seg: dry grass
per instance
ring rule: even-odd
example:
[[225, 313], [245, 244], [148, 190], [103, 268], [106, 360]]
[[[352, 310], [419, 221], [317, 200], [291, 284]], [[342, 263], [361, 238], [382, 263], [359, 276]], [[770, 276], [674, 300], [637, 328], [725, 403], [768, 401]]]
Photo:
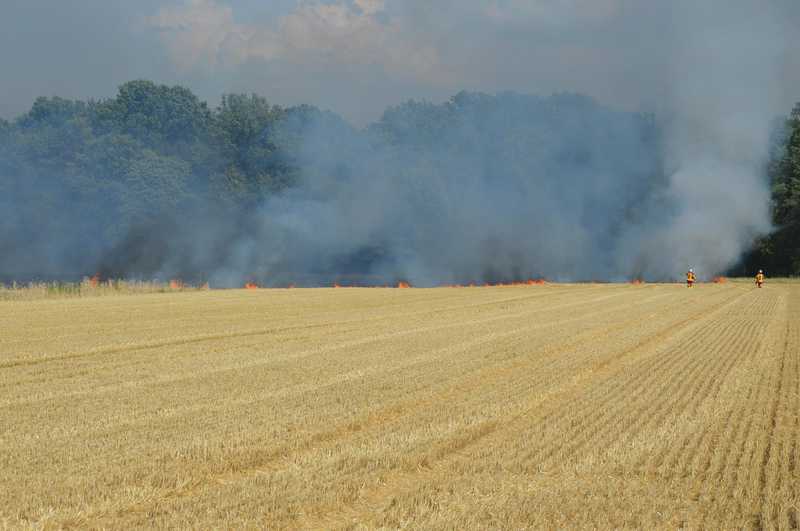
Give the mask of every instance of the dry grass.
[[577, 285], [460, 289], [356, 289], [203, 291], [130, 297], [106, 297], [0, 302], [0, 527], [90, 528], [185, 527], [504, 529], [572, 527], [792, 528], [800, 523], [800, 488], [797, 450], [800, 443], [800, 284], [773, 283], [760, 290], [735, 282], [687, 289], [679, 285]]
[[204, 289], [208, 289], [208, 285], [197, 287], [187, 285], [179, 281], [162, 282], [150, 281], [133, 281], [115, 280], [101, 281], [87, 278], [80, 282], [46, 282], [6, 285], [0, 284], [0, 301], [11, 301], [53, 299], [141, 294], [150, 293], [172, 293], [178, 291], [190, 291]]

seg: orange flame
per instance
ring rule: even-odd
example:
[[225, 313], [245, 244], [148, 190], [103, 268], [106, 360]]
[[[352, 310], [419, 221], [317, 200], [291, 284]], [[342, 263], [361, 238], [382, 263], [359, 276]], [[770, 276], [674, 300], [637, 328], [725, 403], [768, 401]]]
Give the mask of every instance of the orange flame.
[[[523, 281], [495, 282], [497, 283], [488, 282], [484, 282], [481, 284], [477, 284], [473, 282], [466, 284], [443, 284], [439, 287], [456, 288], [463, 288], [468, 287], [472, 288], [477, 287], [495, 287], [506, 288], [530, 286], [546, 285], [546, 281], [541, 278], [536, 279], [530, 279]], [[409, 283], [400, 281], [397, 285], [398, 288], [406, 288], [413, 287]]]
[[250, 282], [249, 282], [244, 285], [245, 289], [252, 290], [258, 289], [258, 285], [254, 283]]
[[91, 287], [96, 287], [99, 285], [100, 281], [100, 277], [99, 273], [97, 273], [87, 280], [89, 281], [88, 282]]
[[178, 279], [172, 279], [174, 280], [170, 280], [169, 284], [170, 288], [174, 290], [181, 289], [185, 286], [184, 285], [182, 281]]
[[727, 278], [722, 276], [718, 276], [713, 278], [713, 283], [718, 284], [722, 284], [727, 282]]
[[336, 282], [333, 285], [334, 288], [341, 288], [341, 285]]
[[644, 281], [640, 279], [633, 279], [630, 283], [634, 285], [639, 285], [644, 284]]

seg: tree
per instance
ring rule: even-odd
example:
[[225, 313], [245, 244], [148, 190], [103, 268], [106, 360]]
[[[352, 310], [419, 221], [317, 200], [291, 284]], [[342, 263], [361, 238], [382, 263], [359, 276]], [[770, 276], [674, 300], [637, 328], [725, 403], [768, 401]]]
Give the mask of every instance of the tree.
[[17, 120], [17, 125], [24, 129], [47, 126], [52, 127], [58, 127], [63, 126], [66, 122], [86, 113], [87, 107], [83, 102], [79, 102], [68, 100], [58, 97], [46, 98], [48, 97], [39, 97], [34, 102], [30, 111]]
[[783, 155], [777, 165], [777, 172], [773, 180], [773, 186], [774, 222], [778, 228], [773, 240], [773, 248], [778, 249], [778, 255], [781, 259], [780, 267], [787, 273], [794, 275], [800, 275], [800, 102], [794, 108], [787, 123], [788, 137]]
[[274, 133], [276, 129], [276, 125], [286, 117], [286, 111], [281, 107], [270, 105], [266, 99], [257, 95], [244, 95], [230, 94], [223, 96], [220, 106], [215, 115], [215, 128], [221, 152], [226, 162], [225, 174], [227, 182], [231, 183], [238, 194], [244, 191], [251, 200], [258, 201], [267, 195], [285, 187], [286, 168], [282, 166], [278, 147], [275, 143]]
[[793, 110], [787, 124], [788, 136], [784, 153], [777, 165], [777, 171], [773, 181], [773, 194], [775, 206], [774, 211], [774, 222], [780, 226], [795, 225], [800, 223], [800, 103], [798, 103]]
[[758, 242], [755, 248], [743, 261], [745, 271], [740, 272], [749, 274], [752, 270], [764, 267], [771, 275], [800, 275], [800, 103], [796, 104], [789, 117], [777, 126], [773, 139], [773, 146], [768, 168], [772, 189], [772, 214], [775, 231]]

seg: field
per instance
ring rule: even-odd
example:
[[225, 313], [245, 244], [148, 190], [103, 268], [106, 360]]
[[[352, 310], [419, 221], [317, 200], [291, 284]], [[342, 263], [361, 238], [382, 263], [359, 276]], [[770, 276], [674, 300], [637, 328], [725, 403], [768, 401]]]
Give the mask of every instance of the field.
[[800, 284], [774, 281], [759, 291], [746, 282], [699, 286], [598, 284], [479, 288], [397, 289], [217, 290], [0, 302], [0, 528], [252, 527], [322, 529], [398, 527], [431, 529], [579, 527], [797, 528], [800, 522]]

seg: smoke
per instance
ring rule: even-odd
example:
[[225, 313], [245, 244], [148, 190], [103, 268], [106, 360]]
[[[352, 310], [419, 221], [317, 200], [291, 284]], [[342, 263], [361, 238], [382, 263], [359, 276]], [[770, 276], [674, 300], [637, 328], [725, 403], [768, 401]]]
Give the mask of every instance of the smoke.
[[765, 174], [771, 130], [788, 88], [781, 76], [790, 50], [792, 21], [797, 19], [798, 8], [778, 1], [767, 5], [738, 0], [723, 4], [710, 3], [697, 6], [679, 2], [666, 23], [670, 30], [669, 53], [665, 55], [669, 87], [668, 98], [660, 113], [669, 117], [664, 153], [670, 177], [667, 193], [678, 209], [666, 224], [649, 234], [638, 234], [641, 243], [640, 259], [649, 275], [666, 276], [677, 269], [693, 266], [707, 277], [731, 267], [757, 236], [769, 231], [769, 190]]
[[[123, 233], [86, 238], [104, 224], [119, 226], [103, 206], [96, 212], [71, 212], [66, 191], [49, 207], [67, 213], [51, 224], [18, 208], [20, 203], [37, 201], [40, 186], [61, 187], [57, 179], [1, 186], [0, 271], [7, 278], [17, 278], [27, 270], [54, 277], [100, 272], [105, 275], [204, 278], [219, 286], [237, 286], [250, 279], [269, 285], [385, 284], [403, 280], [419, 285], [504, 281], [540, 277], [558, 280], [676, 279], [691, 266], [705, 279], [732, 267], [758, 236], [769, 231], [769, 190], [765, 173], [772, 122], [787, 110], [798, 53], [792, 34], [800, 20], [800, 7], [793, 1], [628, 2], [621, 0], [550, 2], [444, 2], [436, 8], [423, 1], [304, 2], [268, 26], [242, 22], [231, 7], [209, 0], [195, 0], [161, 9], [147, 21], [159, 31], [178, 68], [195, 76], [225, 73], [241, 81], [266, 79], [280, 97], [299, 92], [316, 102], [337, 104], [359, 119], [403, 86], [412, 94], [438, 94], [466, 86], [496, 93], [462, 92], [441, 104], [411, 102], [390, 108], [368, 126], [356, 129], [334, 114], [291, 109], [277, 128], [262, 132], [279, 146], [286, 137], [302, 140], [285, 149], [298, 176], [295, 185], [241, 212], [195, 197], [177, 213], [132, 221]], [[143, 204], [160, 199], [146, 197], [147, 179], [156, 180], [171, 167], [155, 155], [140, 165], [154, 174], [130, 175], [130, 184], [142, 183]], [[594, 95], [527, 96], [501, 91], [508, 86], [538, 93], [566, 90]], [[177, 165], [176, 190], [189, 187], [191, 169]], [[26, 226], [25, 235], [7, 228]]]
[[[675, 2], [658, 13], [664, 27], [655, 37], [664, 39], [645, 74], [659, 69], [664, 98], [657, 107], [660, 123], [649, 123], [644, 116], [615, 114], [592, 103], [554, 97], [546, 101], [505, 95], [494, 99], [463, 95], [435, 110], [421, 110], [420, 115], [436, 116], [435, 135], [369, 150], [346, 145], [332, 155], [322, 147], [332, 135], [319, 131], [311, 135], [302, 160], [310, 178], [303, 187], [264, 206], [263, 223], [269, 235], [280, 235], [279, 252], [266, 271], [304, 271], [311, 264], [336, 264], [340, 258], [365, 255], [358, 272], [378, 278], [403, 278], [419, 285], [509, 280], [539, 276], [560, 280], [619, 279], [640, 277], [651, 280], [676, 279], [691, 266], [705, 279], [730, 269], [759, 236], [769, 231], [769, 190], [765, 172], [772, 124], [787, 96], [783, 77], [797, 8], [785, 3], [764, 4], [740, 0], [722, 3]], [[415, 123], [414, 108], [405, 107], [388, 112], [376, 128], [388, 127], [394, 135], [395, 121], [412, 121], [410, 135], [421, 134], [430, 124]], [[411, 114], [397, 120], [393, 112]], [[333, 170], [347, 167], [344, 177]]]
[[[567, 95], [544, 98], [506, 94], [496, 96], [462, 93], [444, 105], [408, 104], [390, 110], [365, 134], [333, 134], [330, 123], [312, 123], [300, 157], [305, 174], [302, 186], [267, 202], [258, 216], [263, 237], [257, 244], [276, 251], [263, 264], [267, 279], [291, 270], [323, 275], [327, 271], [352, 273], [379, 283], [400, 279], [421, 285], [517, 280], [542, 276], [560, 280], [622, 277], [625, 272], [616, 270], [614, 251], [619, 249], [621, 233], [627, 224], [648, 222], [635, 212], [662, 187], [655, 125], [648, 117], [609, 110], [584, 97]], [[329, 145], [332, 138], [339, 138], [335, 147]]]

